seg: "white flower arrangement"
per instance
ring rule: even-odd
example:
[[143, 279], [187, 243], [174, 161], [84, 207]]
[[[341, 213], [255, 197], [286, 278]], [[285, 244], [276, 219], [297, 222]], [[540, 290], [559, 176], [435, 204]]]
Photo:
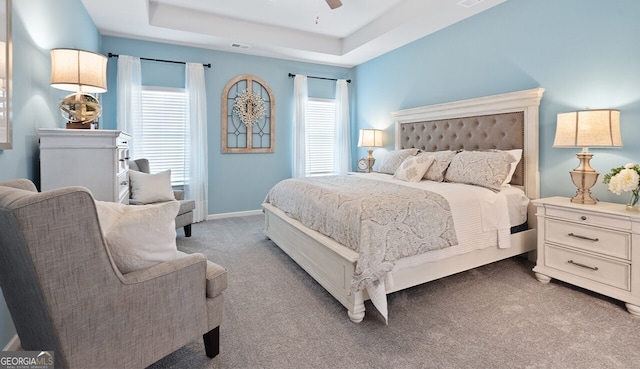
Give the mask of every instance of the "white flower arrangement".
[[608, 185], [608, 189], [613, 193], [619, 195], [623, 192], [631, 192], [631, 198], [628, 205], [634, 206], [637, 205], [639, 199], [640, 185], [640, 165], [633, 163], [628, 163], [622, 167], [613, 168], [610, 173], [605, 175], [603, 182]]
[[236, 96], [233, 108], [234, 112], [238, 115], [241, 121], [247, 126], [251, 126], [266, 114], [265, 102], [258, 94], [250, 92], [249, 90], [245, 90]]

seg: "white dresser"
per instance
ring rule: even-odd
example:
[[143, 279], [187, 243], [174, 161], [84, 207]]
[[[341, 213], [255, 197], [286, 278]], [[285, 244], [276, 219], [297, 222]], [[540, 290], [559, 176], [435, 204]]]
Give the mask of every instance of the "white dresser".
[[58, 129], [39, 129], [41, 187], [42, 191], [68, 186], [83, 186], [88, 188], [97, 200], [127, 203], [129, 198], [128, 167], [130, 136], [123, 132], [116, 130]]
[[630, 314], [640, 317], [640, 212], [627, 211], [624, 204], [599, 202], [595, 205], [572, 204], [569, 198], [559, 197], [552, 197], [532, 201], [537, 208], [538, 229], [537, 252], [537, 262], [533, 271], [540, 282], [547, 283], [553, 278], [626, 302], [626, 307]]

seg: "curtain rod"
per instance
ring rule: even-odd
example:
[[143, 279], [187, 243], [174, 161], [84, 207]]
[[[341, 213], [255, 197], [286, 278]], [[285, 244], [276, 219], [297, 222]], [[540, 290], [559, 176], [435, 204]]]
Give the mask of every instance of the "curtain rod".
[[[182, 64], [186, 64], [186, 62], [168, 60], [156, 59], [140, 57], [141, 61], [142, 60], [152, 61], [169, 63]], [[107, 57], [120, 57], [118, 56], [120, 55], [109, 52]], [[211, 68], [211, 63], [207, 64], [203, 63], [203, 67]]]
[[[307, 78], [319, 79], [324, 80], [328, 80], [337, 81], [337, 79], [333, 78], [320, 77], [312, 76], [307, 76]], [[291, 78], [296, 76], [296, 74], [289, 73], [288, 76], [291, 77]], [[351, 83], [351, 80], [349, 79], [346, 80], [347, 83]]]

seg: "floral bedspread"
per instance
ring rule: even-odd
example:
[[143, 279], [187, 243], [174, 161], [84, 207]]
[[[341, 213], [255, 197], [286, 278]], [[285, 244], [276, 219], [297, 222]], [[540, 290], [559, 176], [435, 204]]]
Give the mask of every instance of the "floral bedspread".
[[351, 292], [363, 290], [373, 284], [379, 284], [387, 272], [392, 270], [396, 261], [402, 258], [452, 246], [457, 244], [457, 240], [450, 208], [446, 199], [440, 195], [430, 191], [349, 175], [333, 176], [289, 179], [281, 181], [270, 190], [265, 201], [280, 209], [306, 226], [328, 236], [359, 253], [355, 274], [351, 282]]

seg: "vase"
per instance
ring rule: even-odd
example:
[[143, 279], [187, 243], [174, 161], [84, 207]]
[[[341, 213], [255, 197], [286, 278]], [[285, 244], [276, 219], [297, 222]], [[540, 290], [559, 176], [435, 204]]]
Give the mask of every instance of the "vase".
[[626, 209], [630, 211], [639, 211], [640, 213], [640, 207], [638, 203], [639, 201], [640, 189], [636, 189], [638, 190], [631, 191], [631, 195], [629, 200], [626, 206]]

